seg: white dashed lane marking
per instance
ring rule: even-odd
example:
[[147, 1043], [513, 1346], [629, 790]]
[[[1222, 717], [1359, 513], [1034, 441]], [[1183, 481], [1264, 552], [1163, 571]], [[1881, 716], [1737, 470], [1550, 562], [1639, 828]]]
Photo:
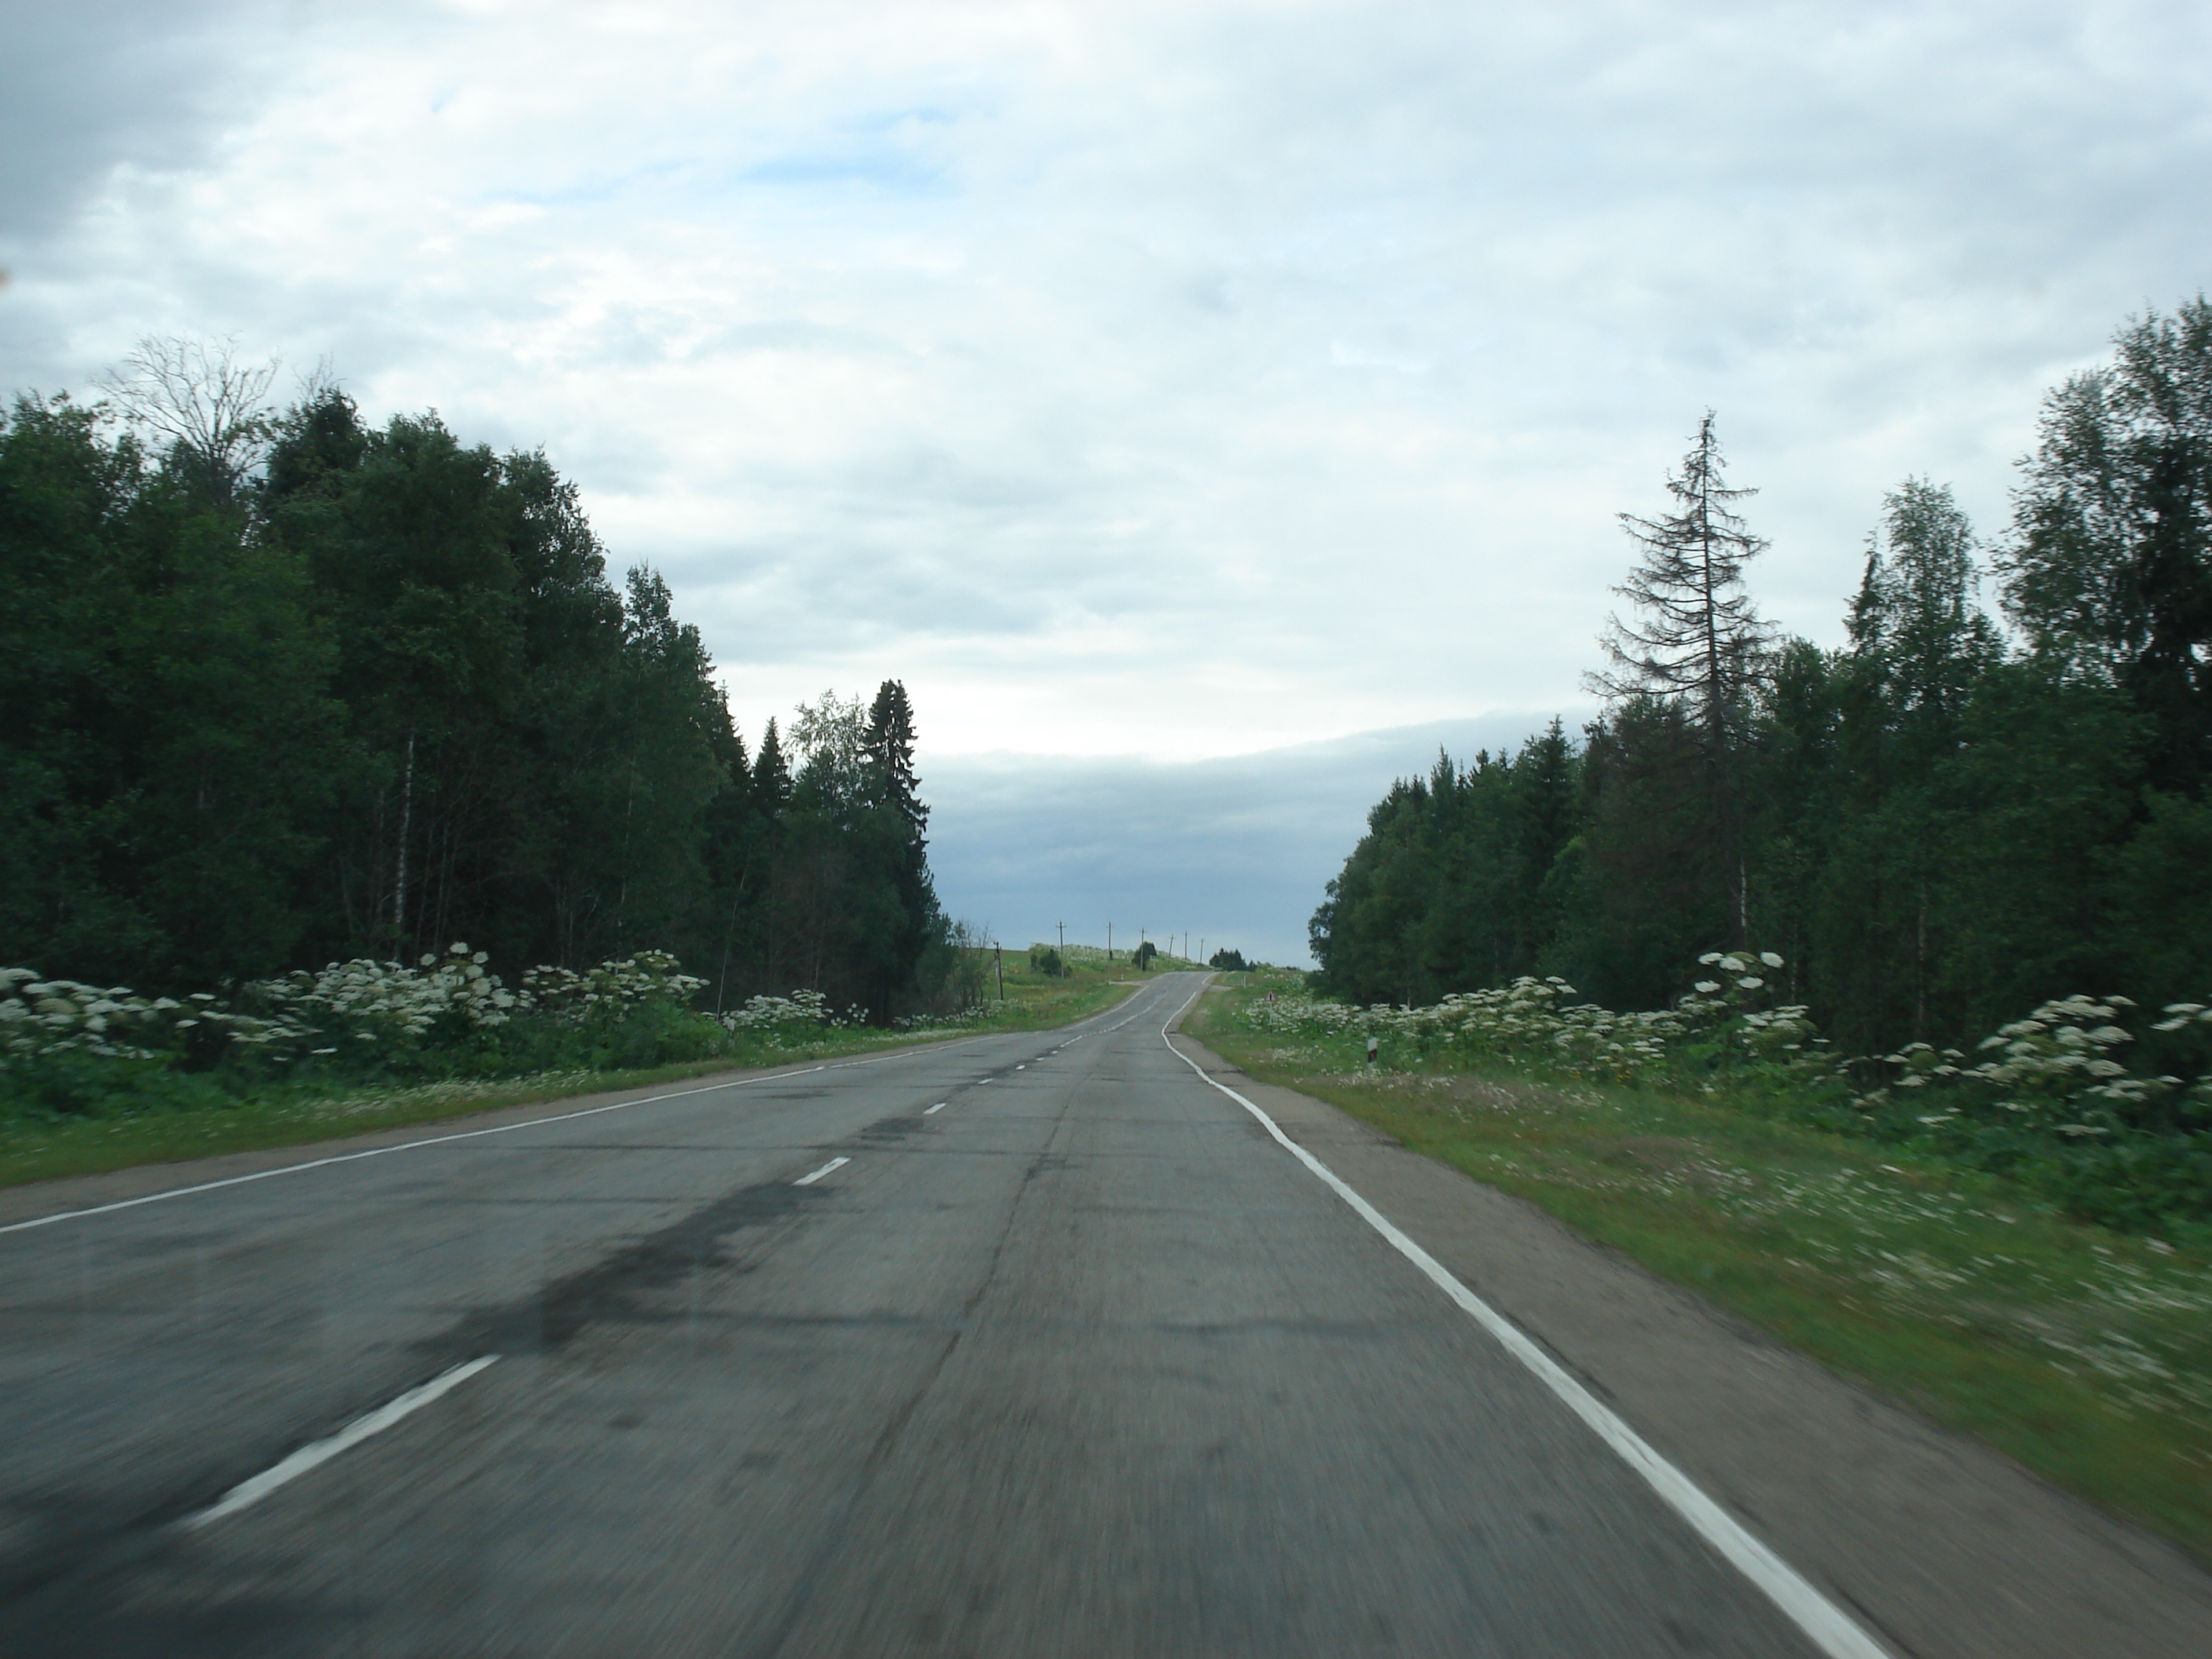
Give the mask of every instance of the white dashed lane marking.
[[499, 1355], [485, 1355], [459, 1364], [347, 1425], [335, 1434], [299, 1449], [268, 1469], [240, 1483], [210, 1507], [185, 1518], [179, 1525], [191, 1530], [249, 1507], [277, 1489], [364, 1440], [392, 1426], [495, 1362]]

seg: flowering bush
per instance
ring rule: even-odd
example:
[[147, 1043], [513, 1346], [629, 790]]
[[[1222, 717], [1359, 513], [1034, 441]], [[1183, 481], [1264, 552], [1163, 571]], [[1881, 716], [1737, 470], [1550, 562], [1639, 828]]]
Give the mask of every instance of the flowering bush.
[[[1351, 1007], [1297, 994], [1248, 1003], [1241, 1018], [1255, 1031], [1383, 1039], [1393, 1054], [1460, 1054], [1578, 1079], [1692, 1083], [1708, 1090], [1732, 1080], [1743, 1103], [1793, 1113], [1832, 1128], [1911, 1142], [1984, 1168], [2025, 1176], [2094, 1218], [2130, 1226], [2166, 1214], [2212, 1215], [2212, 1079], [2136, 1074], [2121, 1056], [2134, 1036], [2119, 1023], [2134, 1005], [2124, 997], [2055, 999], [1982, 1041], [1980, 1058], [1917, 1042], [1889, 1054], [1844, 1059], [1818, 1033], [1805, 1006], [1773, 1002], [1768, 973], [1785, 964], [1774, 952], [1713, 953], [1699, 958], [1705, 974], [1670, 1009], [1622, 1014], [1580, 1000], [1565, 980], [1524, 976], [1503, 988], [1454, 994], [1429, 1007]], [[2154, 1029], [2163, 1033], [2212, 1027], [2212, 1005], [2171, 1004]]]
[[460, 1034], [498, 1027], [530, 1006], [530, 999], [509, 990], [485, 969], [486, 955], [456, 943], [443, 958], [425, 953], [416, 968], [360, 958], [241, 986], [235, 1001], [258, 1014], [256, 1030], [233, 1033], [233, 1041], [280, 1063], [354, 1054], [385, 1063]]
[[863, 1023], [863, 1011], [855, 1008], [842, 1018], [834, 1013], [822, 993], [802, 988], [786, 997], [757, 995], [749, 1000], [742, 1008], [717, 1016], [725, 1029], [734, 1034], [746, 1032], [775, 1046], [824, 1028], [842, 1028]]
[[580, 973], [562, 968], [540, 966], [526, 972], [522, 981], [524, 1005], [574, 1024], [622, 1014], [642, 1004], [654, 1001], [684, 1006], [708, 981], [681, 973], [678, 959], [667, 952], [646, 951], [631, 957], [609, 961]]
[[1297, 994], [1249, 1005], [1244, 1018], [1257, 1030], [1406, 1038], [1416, 1052], [1442, 1049], [1624, 1083], [1699, 1066], [1760, 1064], [1798, 1073], [1835, 1070], [1802, 1005], [1770, 1006], [1765, 979], [1752, 969], [1783, 966], [1781, 957], [1711, 954], [1700, 961], [1727, 977], [1701, 980], [1669, 1010], [1622, 1014], [1575, 998], [1576, 988], [1562, 978], [1523, 976], [1502, 988], [1455, 994], [1431, 1006], [1352, 1008]]
[[270, 1023], [217, 1008], [212, 994], [199, 993], [182, 1001], [167, 998], [143, 999], [127, 988], [99, 988], [69, 980], [41, 980], [30, 969], [10, 968], [0, 971], [0, 1066], [70, 1053], [110, 1059], [151, 1060], [178, 1046], [183, 1033], [204, 1026], [223, 1031], [239, 1043], [268, 1041]]
[[[600, 1068], [699, 1058], [744, 1047], [783, 1048], [817, 1032], [860, 1023], [860, 1010], [836, 1016], [817, 991], [754, 997], [741, 1008], [710, 1017], [690, 1007], [704, 984], [665, 952], [644, 951], [580, 971], [545, 965], [529, 969], [514, 987], [489, 970], [487, 955], [459, 942], [412, 965], [362, 958], [244, 983], [225, 998], [204, 991], [182, 999], [140, 997], [130, 989], [41, 978], [27, 969], [0, 969], [0, 1080], [15, 1103], [64, 1110], [93, 1110], [144, 1095], [147, 1079], [186, 1068], [240, 1080], [275, 1073], [397, 1077], [503, 1074], [577, 1062]], [[180, 1100], [205, 1104], [205, 1089], [170, 1090]]]

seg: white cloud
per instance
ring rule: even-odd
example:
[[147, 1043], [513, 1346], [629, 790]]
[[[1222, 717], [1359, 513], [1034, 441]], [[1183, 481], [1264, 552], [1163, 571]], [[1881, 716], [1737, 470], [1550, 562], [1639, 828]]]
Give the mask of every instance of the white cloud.
[[1914, 7], [807, 4], [214, 9], [102, 33], [126, 13], [65, 8], [5, 60], [11, 94], [68, 65], [114, 66], [131, 109], [40, 107], [69, 156], [42, 197], [3, 198], [0, 362], [14, 385], [81, 384], [144, 331], [229, 334], [304, 363], [326, 354], [374, 413], [436, 406], [465, 436], [549, 449], [618, 556], [659, 563], [718, 652], [747, 726], [828, 683], [907, 679], [933, 748], [1188, 757], [1255, 750], [1339, 732], [1571, 702], [1627, 552], [1612, 514], [1651, 507], [1698, 413], [1714, 404], [1755, 526], [1775, 539], [1755, 585], [1787, 626], [1830, 639], [1881, 491], [1911, 471], [1948, 480], [1990, 531], [2045, 385], [2095, 355], [2123, 313], [2205, 283], [2205, 20], [2186, 7]]

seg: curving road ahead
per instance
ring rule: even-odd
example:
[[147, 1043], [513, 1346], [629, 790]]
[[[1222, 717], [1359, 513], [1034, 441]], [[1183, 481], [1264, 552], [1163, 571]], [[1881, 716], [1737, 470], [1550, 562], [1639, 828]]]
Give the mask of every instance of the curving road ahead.
[[1162, 1037], [1200, 976], [1164, 975], [1121, 1008], [1078, 1026], [524, 1115], [536, 1120], [330, 1163], [294, 1152], [284, 1174], [0, 1231], [0, 1653], [27, 1655], [1137, 1656], [1808, 1655], [1825, 1650], [1404, 1253]]

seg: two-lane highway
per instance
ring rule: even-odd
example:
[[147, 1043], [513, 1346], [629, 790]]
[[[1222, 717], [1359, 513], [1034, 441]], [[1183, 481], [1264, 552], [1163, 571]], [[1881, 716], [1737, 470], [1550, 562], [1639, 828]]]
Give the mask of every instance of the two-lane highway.
[[1268, 1655], [1791, 1656], [1820, 1650], [1559, 1397], [1242, 1106], [1196, 1073], [1161, 1036], [1199, 979], [1167, 975], [1111, 1013], [1064, 1031], [999, 1037], [693, 1090], [579, 1116], [550, 1104], [540, 1121], [2, 1232], [0, 1650], [11, 1655]]

